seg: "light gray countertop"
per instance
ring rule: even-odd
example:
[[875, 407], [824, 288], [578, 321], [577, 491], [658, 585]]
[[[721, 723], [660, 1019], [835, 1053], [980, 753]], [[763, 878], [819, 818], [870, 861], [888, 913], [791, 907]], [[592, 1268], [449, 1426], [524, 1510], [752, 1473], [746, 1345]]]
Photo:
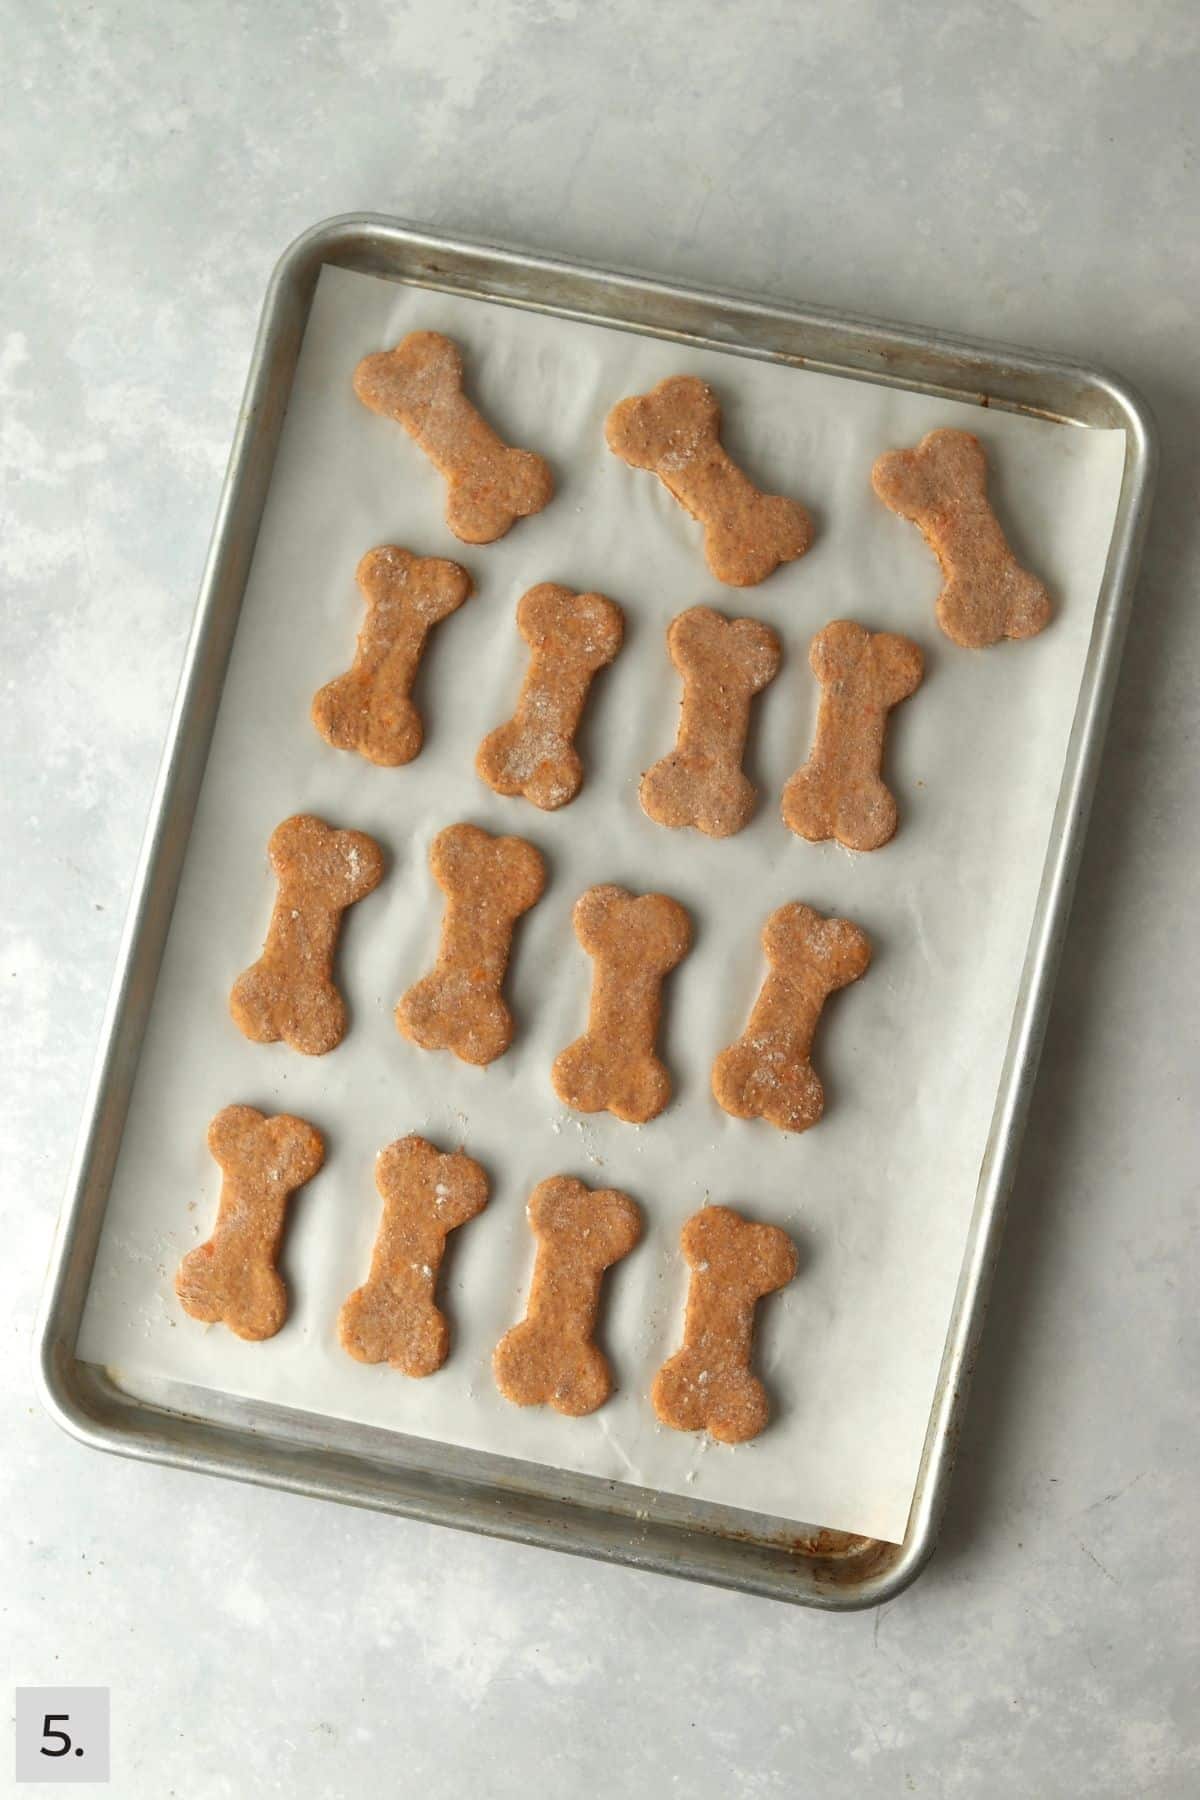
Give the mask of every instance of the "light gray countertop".
[[[1185, 1796], [1197, 1791], [1196, 1331], [1198, 708], [1200, 653], [1196, 303], [1200, 288], [1196, 108], [1200, 12], [1187, 0], [1024, 0], [1024, 4], [589, 4], [584, 0], [286, 6], [3, 0], [4, 259], [0, 268], [0, 569], [3, 575], [3, 1314], [0, 1701], [18, 1684], [112, 1686], [114, 1786], [122, 1799], [487, 1793], [878, 1796]], [[264, 285], [277, 252], [307, 223], [363, 208], [594, 260], [996, 337], [1107, 364], [1144, 390], [1161, 424], [1162, 474], [1094, 818], [943, 1543], [918, 1585], [879, 1613], [833, 1618], [282, 1495], [100, 1457], [75, 1446], [36, 1410], [29, 1372], [33, 1316]]]

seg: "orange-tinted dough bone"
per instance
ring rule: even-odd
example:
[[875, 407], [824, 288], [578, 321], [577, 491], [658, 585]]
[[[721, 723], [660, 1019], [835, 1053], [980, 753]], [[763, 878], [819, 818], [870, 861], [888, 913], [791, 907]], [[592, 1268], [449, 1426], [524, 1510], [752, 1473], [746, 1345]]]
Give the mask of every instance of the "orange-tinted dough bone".
[[443, 1366], [449, 1350], [449, 1326], [434, 1297], [448, 1234], [480, 1213], [488, 1202], [488, 1184], [481, 1166], [463, 1153], [443, 1154], [422, 1137], [412, 1134], [381, 1151], [376, 1163], [376, 1184], [384, 1205], [367, 1281], [346, 1298], [339, 1317], [340, 1343], [358, 1361], [375, 1364], [384, 1361], [410, 1377], [425, 1377]]
[[917, 524], [936, 555], [946, 579], [935, 606], [940, 628], [955, 642], [966, 648], [985, 647], [1005, 638], [1021, 639], [1036, 635], [1048, 624], [1053, 606], [1045, 585], [1021, 567], [1006, 540], [987, 498], [987, 459], [980, 441], [971, 433], [943, 427], [928, 434], [916, 448], [885, 453], [873, 465], [872, 481], [876, 494], [891, 510]]
[[627, 464], [654, 472], [687, 511], [704, 525], [704, 554], [711, 573], [724, 584], [740, 587], [759, 584], [782, 563], [801, 557], [810, 545], [813, 530], [807, 511], [794, 500], [761, 492], [727, 454], [720, 441], [720, 406], [712, 389], [699, 378], [685, 375], [665, 379], [647, 394], [625, 398], [612, 409], [605, 424], [608, 447]]
[[767, 686], [778, 670], [781, 653], [778, 637], [770, 628], [751, 619], [729, 620], [707, 607], [694, 607], [674, 618], [668, 632], [668, 648], [684, 687], [676, 748], [647, 771], [640, 786], [641, 803], [648, 816], [668, 827], [692, 826], [713, 838], [727, 837], [740, 830], [753, 812], [757, 794], [741, 767], [753, 697]]
[[360, 561], [355, 575], [367, 608], [351, 668], [319, 689], [312, 703], [312, 718], [321, 735], [336, 748], [357, 751], [371, 762], [388, 767], [407, 764], [420, 752], [424, 734], [422, 720], [410, 697], [426, 640], [433, 626], [453, 613], [471, 595], [471, 578], [457, 563], [442, 559], [417, 557], [397, 545], [371, 549]]
[[282, 822], [272, 834], [267, 850], [279, 884], [262, 956], [236, 979], [230, 997], [230, 1012], [242, 1033], [256, 1042], [284, 1041], [305, 1055], [321, 1055], [339, 1044], [346, 1030], [346, 1006], [331, 977], [343, 912], [374, 890], [383, 875], [383, 859], [378, 844], [363, 832], [333, 829], [314, 816], [301, 814]]
[[800, 1132], [817, 1123], [824, 1109], [824, 1089], [811, 1063], [811, 1048], [818, 1021], [828, 995], [860, 978], [870, 962], [870, 942], [858, 927], [843, 919], [823, 917], [801, 902], [778, 908], [767, 920], [761, 937], [770, 968], [743, 1034], [717, 1057], [712, 1070], [713, 1095], [725, 1111], [740, 1118], [762, 1117], [781, 1130]]
[[529, 1199], [527, 1215], [538, 1246], [525, 1319], [505, 1334], [492, 1355], [498, 1389], [516, 1405], [546, 1404], [571, 1417], [593, 1412], [608, 1398], [612, 1383], [607, 1361], [593, 1339], [603, 1273], [635, 1247], [641, 1232], [640, 1214], [634, 1202], [618, 1190], [589, 1190], [583, 1183], [565, 1176], [541, 1181]]
[[223, 1174], [217, 1221], [211, 1237], [184, 1256], [175, 1279], [176, 1292], [186, 1312], [205, 1323], [224, 1322], [238, 1337], [258, 1341], [275, 1335], [285, 1321], [288, 1309], [287, 1290], [276, 1266], [288, 1200], [294, 1192], [320, 1170], [325, 1155], [322, 1135], [305, 1121], [287, 1114], [268, 1118], [250, 1106], [232, 1105], [222, 1110], [209, 1125], [208, 1145]]
[[585, 1112], [607, 1110], [626, 1122], [645, 1123], [666, 1107], [672, 1089], [668, 1072], [655, 1053], [663, 978], [684, 958], [691, 944], [690, 917], [679, 903], [661, 894], [635, 896], [616, 886], [602, 885], [586, 891], [575, 904], [573, 921], [578, 941], [595, 963], [587, 1032], [558, 1055], [551, 1072], [554, 1089], [564, 1104]]
[[553, 496], [553, 481], [547, 462], [535, 453], [507, 446], [464, 394], [462, 354], [454, 341], [434, 331], [411, 332], [391, 351], [367, 355], [356, 367], [353, 384], [360, 400], [373, 411], [398, 421], [447, 480], [446, 522], [461, 541], [484, 545], [503, 536], [517, 519], [541, 511]]
[[822, 689], [815, 739], [809, 761], [785, 784], [781, 814], [791, 830], [812, 842], [834, 838], [848, 848], [866, 852], [888, 843], [896, 828], [898, 806], [880, 775], [888, 711], [914, 692], [922, 679], [923, 659], [919, 648], [906, 638], [886, 633], [872, 634], [851, 621], [834, 621], [817, 634], [810, 648], [810, 665]]
[[459, 823], [438, 833], [430, 850], [430, 867], [447, 900], [437, 961], [433, 972], [411, 987], [396, 1007], [396, 1023], [400, 1032], [425, 1049], [450, 1049], [463, 1061], [480, 1065], [489, 1063], [509, 1049], [514, 1021], [501, 993], [516, 920], [539, 900], [546, 880], [542, 858], [532, 845], [517, 837], [494, 837], [475, 826]]
[[496, 792], [508, 796], [521, 795], [543, 810], [553, 810], [572, 801], [583, 782], [582, 765], [573, 741], [594, 675], [618, 655], [623, 638], [623, 615], [614, 602], [597, 593], [578, 594], [563, 586], [547, 583], [529, 589], [518, 604], [517, 626], [532, 652], [514, 718], [485, 737], [476, 756], [476, 771]]
[[707, 1206], [688, 1220], [680, 1237], [683, 1253], [692, 1270], [686, 1310], [683, 1347], [660, 1368], [652, 1386], [652, 1403], [659, 1421], [679, 1431], [705, 1430], [718, 1441], [735, 1444], [757, 1436], [769, 1419], [767, 1392], [750, 1368], [755, 1310], [759, 1299], [785, 1286], [797, 1272], [798, 1256], [792, 1240], [778, 1227], [749, 1221], [725, 1206]]

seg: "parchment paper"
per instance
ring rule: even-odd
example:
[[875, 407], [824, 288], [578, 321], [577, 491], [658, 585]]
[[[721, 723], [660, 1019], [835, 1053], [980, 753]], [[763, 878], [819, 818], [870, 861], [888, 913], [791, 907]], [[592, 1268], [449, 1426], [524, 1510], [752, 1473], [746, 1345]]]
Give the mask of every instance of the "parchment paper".
[[[325, 269], [307, 329], [93, 1277], [78, 1353], [129, 1380], [176, 1380], [787, 1518], [899, 1540], [904, 1533], [1121, 481], [1124, 434], [1064, 427]], [[590, 1419], [511, 1407], [494, 1390], [489, 1354], [523, 1309], [534, 1254], [523, 1205], [534, 1181], [558, 1171], [627, 1190], [645, 1211], [644, 1243], [608, 1277], [602, 1330], [619, 1391]], [[696, 945], [668, 985], [662, 1044], [677, 1088], [671, 1109], [644, 1128], [563, 1111], [548, 1082], [553, 1056], [584, 1028], [591, 971], [569, 925], [577, 894], [600, 880], [672, 893], [692, 911]], [[776, 1414], [760, 1440], [732, 1451], [657, 1426], [646, 1395], [655, 1368], [679, 1344], [687, 1275], [676, 1242], [683, 1219], [711, 1198], [791, 1230], [803, 1254], [798, 1279], [759, 1309], [758, 1359]], [[338, 971], [353, 1023], [340, 1048], [317, 1060], [243, 1040], [226, 1011], [231, 981], [258, 954], [275, 893], [264, 850], [275, 823], [299, 809], [375, 834], [390, 860], [383, 886], [347, 914]], [[443, 905], [426, 863], [435, 831], [457, 819], [527, 836], [547, 857], [548, 892], [518, 930], [507, 989], [520, 1026], [512, 1051], [484, 1071], [408, 1044], [391, 1021], [396, 998], [433, 962]], [[337, 1309], [366, 1273], [380, 1209], [371, 1173], [378, 1148], [414, 1129], [482, 1160], [493, 1182], [488, 1211], [452, 1237], [440, 1289], [455, 1335], [444, 1370], [421, 1382], [352, 1361], [336, 1342]], [[977, 431], [990, 453], [993, 496], [1017, 553], [1053, 587], [1057, 618], [1041, 638], [975, 653], [956, 649], [934, 625], [939, 569], [915, 528], [886, 511], [869, 488], [872, 458], [946, 423]], [[293, 1313], [276, 1339], [253, 1345], [184, 1316], [171, 1286], [180, 1256], [211, 1230], [220, 1181], [204, 1145], [209, 1118], [232, 1101], [299, 1113], [327, 1134], [326, 1168], [293, 1202], [283, 1262]], [[780, 788], [808, 753], [818, 698], [806, 646], [824, 622], [845, 616], [915, 637], [928, 658], [925, 685], [892, 715], [887, 767], [903, 819], [894, 843], [868, 856], [797, 841], [778, 820]], [[803, 499], [818, 524], [810, 554], [752, 590], [722, 589], [706, 572], [698, 528], [651, 475], [629, 469], [605, 449], [602, 419], [615, 400], [683, 370], [708, 378], [723, 399], [726, 445], [762, 485]], [[757, 706], [748, 764], [762, 795], [754, 824], [724, 843], [651, 824], [636, 801], [639, 774], [674, 743], [680, 687], [664, 647], [669, 619], [698, 602], [768, 620], [783, 634], [785, 664]], [[551, 507], [488, 548], [459, 545], [443, 523], [444, 483], [398, 426], [367, 413], [350, 387], [356, 359], [420, 326], [447, 330], [463, 344], [473, 395], [509, 441], [547, 454], [559, 486]], [[799, 1137], [725, 1116], [708, 1088], [712, 1056], [741, 1031], [763, 975], [758, 932], [769, 910], [793, 898], [856, 920], [874, 941], [871, 971], [828, 1005], [815, 1050], [830, 1102], [820, 1126]], [[308, 721], [311, 694], [350, 661], [363, 610], [352, 573], [364, 549], [389, 541], [467, 565], [478, 591], [431, 639], [416, 694], [428, 727], [423, 754], [405, 770], [379, 769], [326, 745]], [[512, 711], [528, 653], [513, 620], [519, 594], [545, 579], [608, 592], [626, 611], [624, 652], [597, 680], [580, 741], [588, 773], [580, 798], [554, 816], [492, 794], [472, 771], [475, 746]]]

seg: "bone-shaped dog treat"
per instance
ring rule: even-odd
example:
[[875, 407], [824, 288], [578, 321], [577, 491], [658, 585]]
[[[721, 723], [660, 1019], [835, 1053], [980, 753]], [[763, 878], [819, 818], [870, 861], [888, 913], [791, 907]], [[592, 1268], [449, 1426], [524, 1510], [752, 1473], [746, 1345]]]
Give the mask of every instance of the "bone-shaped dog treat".
[[668, 1071], [653, 1051], [661, 1012], [662, 979], [686, 956], [692, 937], [689, 915], [679, 903], [659, 893], [636, 897], [618, 886], [602, 885], [586, 891], [575, 904], [573, 922], [578, 942], [595, 963], [587, 1032], [561, 1052], [553, 1065], [552, 1082], [558, 1097], [567, 1105], [584, 1112], [607, 1110], [626, 1122], [645, 1123], [663, 1110], [672, 1092]]
[[581, 1416], [596, 1410], [610, 1395], [612, 1383], [607, 1359], [592, 1340], [603, 1272], [630, 1252], [641, 1235], [640, 1213], [632, 1200], [618, 1190], [591, 1190], [577, 1180], [560, 1176], [541, 1181], [530, 1197], [526, 1213], [538, 1246], [525, 1319], [505, 1334], [492, 1355], [497, 1386], [507, 1399], [520, 1406], [547, 1404], [567, 1416]]
[[824, 1109], [824, 1088], [811, 1063], [811, 1045], [827, 995], [857, 980], [868, 968], [871, 952], [868, 938], [858, 927], [843, 919], [823, 917], [804, 904], [791, 902], [768, 917], [761, 938], [770, 968], [743, 1035], [717, 1056], [711, 1073], [714, 1096], [725, 1111], [738, 1118], [762, 1117], [781, 1130], [800, 1132], [817, 1123]]
[[650, 1398], [659, 1421], [679, 1431], [706, 1430], [715, 1440], [733, 1444], [753, 1439], [768, 1422], [769, 1406], [765, 1389], [750, 1367], [756, 1301], [787, 1284], [797, 1271], [798, 1257], [794, 1242], [779, 1227], [748, 1221], [726, 1206], [707, 1206], [687, 1220], [680, 1238], [683, 1253], [692, 1270], [686, 1309], [683, 1347], [658, 1370]]
[[606, 421], [606, 439], [611, 450], [628, 464], [654, 472], [685, 509], [705, 526], [704, 553], [710, 572], [724, 584], [739, 587], [759, 584], [782, 563], [801, 557], [809, 547], [813, 530], [806, 510], [793, 500], [761, 492], [727, 455], [719, 439], [721, 412], [716, 396], [704, 381], [692, 376], [678, 376], [661, 381], [650, 393], [627, 398], [614, 406]]
[[312, 718], [321, 735], [336, 748], [356, 751], [375, 764], [398, 767], [417, 757], [423, 742], [423, 722], [410, 696], [427, 636], [432, 627], [458, 609], [472, 592], [471, 578], [463, 568], [449, 560], [417, 557], [401, 547], [388, 545], [368, 551], [359, 562], [355, 577], [368, 607], [351, 668], [319, 689], [312, 702]]
[[879, 775], [888, 710], [915, 692], [924, 674], [920, 648], [904, 637], [884, 633], [872, 634], [852, 621], [834, 621], [812, 640], [808, 661], [822, 689], [814, 744], [808, 762], [790, 778], [783, 791], [782, 817], [792, 831], [813, 842], [834, 838], [849, 849], [869, 851], [888, 843], [897, 826], [896, 800]]
[[1040, 633], [1051, 617], [1052, 603], [1045, 585], [1019, 565], [987, 500], [987, 464], [985, 451], [974, 434], [944, 427], [927, 434], [916, 448], [889, 452], [875, 460], [871, 480], [877, 495], [891, 510], [917, 524], [936, 555], [946, 580], [936, 603], [937, 620], [945, 634], [964, 648], [985, 647], [1003, 638], [1024, 639]]
[[711, 837], [726, 837], [740, 830], [753, 812], [757, 793], [741, 767], [752, 698], [774, 678], [782, 656], [778, 637], [770, 628], [747, 617], [731, 621], [707, 607], [695, 607], [674, 618], [668, 631], [668, 652], [685, 685], [676, 748], [644, 774], [640, 789], [641, 805], [650, 818], [669, 827], [693, 826]]
[[241, 1338], [258, 1341], [273, 1336], [283, 1325], [288, 1311], [287, 1289], [276, 1267], [288, 1198], [321, 1168], [324, 1158], [323, 1136], [307, 1122], [287, 1114], [268, 1118], [250, 1106], [230, 1105], [213, 1118], [208, 1131], [208, 1148], [222, 1170], [222, 1186], [214, 1235], [185, 1255], [176, 1274], [175, 1288], [182, 1305], [191, 1316], [208, 1323], [222, 1321]]
[[537, 454], [507, 446], [463, 393], [463, 360], [456, 342], [434, 331], [411, 332], [392, 351], [368, 355], [355, 367], [354, 386], [359, 399], [373, 411], [398, 421], [447, 480], [446, 522], [455, 536], [468, 543], [485, 544], [502, 537], [517, 519], [541, 511], [553, 496], [553, 480], [547, 462]]
[[364, 832], [333, 829], [311, 815], [300, 814], [286, 820], [273, 831], [267, 850], [278, 881], [277, 896], [261, 958], [237, 978], [230, 996], [230, 1013], [244, 1034], [256, 1042], [284, 1041], [306, 1055], [320, 1055], [336, 1047], [346, 1032], [346, 1007], [331, 977], [342, 914], [347, 907], [371, 893], [383, 876], [383, 859], [379, 846]]
[[623, 614], [614, 602], [597, 593], [578, 594], [554, 583], [529, 588], [518, 605], [517, 625], [532, 652], [514, 718], [489, 734], [478, 749], [476, 771], [496, 792], [508, 796], [522, 795], [543, 810], [553, 810], [572, 801], [583, 782], [582, 763], [572, 743], [594, 675], [617, 657], [623, 639]]
[[449, 1351], [449, 1326], [433, 1298], [448, 1234], [480, 1213], [488, 1201], [488, 1182], [480, 1165], [463, 1153], [442, 1154], [422, 1137], [413, 1134], [386, 1147], [376, 1160], [376, 1184], [384, 1206], [367, 1282], [346, 1298], [339, 1316], [339, 1336], [345, 1350], [362, 1363], [387, 1363], [410, 1377], [425, 1377], [441, 1367]]
[[430, 850], [430, 868], [447, 898], [435, 971], [410, 988], [396, 1007], [396, 1024], [402, 1033], [425, 1049], [450, 1049], [462, 1060], [477, 1065], [488, 1064], [507, 1051], [513, 1036], [513, 1019], [501, 996], [515, 921], [538, 901], [544, 889], [545, 873], [542, 857], [532, 845], [517, 837], [494, 837], [470, 824], [458, 824], [439, 832]]

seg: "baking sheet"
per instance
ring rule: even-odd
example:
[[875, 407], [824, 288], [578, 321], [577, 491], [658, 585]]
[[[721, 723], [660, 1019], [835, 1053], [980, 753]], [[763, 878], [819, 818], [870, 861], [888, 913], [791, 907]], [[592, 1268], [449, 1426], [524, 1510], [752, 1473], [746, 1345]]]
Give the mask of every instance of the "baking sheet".
[[[795, 1520], [900, 1540], [911, 1499], [1120, 486], [1125, 436], [1044, 423], [324, 269], [308, 324], [77, 1348], [130, 1385], [174, 1379]], [[647, 1218], [643, 1245], [608, 1277], [602, 1335], [620, 1388], [609, 1405], [585, 1421], [511, 1408], [493, 1390], [489, 1352], [522, 1309], [533, 1255], [522, 1204], [533, 1181], [557, 1171], [630, 1191]], [[552, 1057], [583, 1028], [591, 970], [569, 927], [573, 899], [601, 879], [672, 892], [693, 912], [697, 943], [669, 984], [662, 1042], [677, 1085], [673, 1107], [645, 1128], [565, 1112], [548, 1084]], [[731, 1450], [659, 1428], [644, 1396], [655, 1367], [678, 1344], [687, 1273], [675, 1248], [680, 1223], [709, 1198], [784, 1224], [802, 1248], [800, 1276], [761, 1309], [758, 1355], [777, 1413], [762, 1439]], [[243, 1041], [225, 1011], [231, 979], [257, 955], [274, 896], [264, 848], [275, 823], [300, 808], [377, 835], [391, 864], [382, 888], [347, 915], [338, 975], [354, 1019], [343, 1045], [321, 1060]], [[419, 1050], [394, 1031], [394, 1000], [433, 961], [442, 908], [425, 859], [435, 831], [458, 818], [528, 836], [547, 856], [548, 893], [518, 929], [508, 991], [521, 1028], [512, 1051], [486, 1071]], [[1054, 626], [1035, 642], [971, 654], [948, 643], [932, 623], [938, 572], [918, 533], [875, 501], [867, 479], [874, 454], [951, 422], [976, 430], [991, 451], [994, 496], [1018, 553], [1052, 585], [1060, 606]], [[337, 1308], [365, 1275], [379, 1214], [371, 1167], [381, 1145], [412, 1129], [479, 1157], [493, 1180], [489, 1210], [451, 1238], [441, 1286], [455, 1341], [447, 1366], [424, 1383], [353, 1363], [336, 1345]], [[795, 840], [776, 816], [781, 784], [807, 754], [818, 697], [805, 660], [810, 635], [838, 615], [915, 636], [927, 655], [926, 684], [892, 716], [888, 776], [902, 800], [902, 828], [892, 846], [865, 858]], [[210, 1116], [233, 1100], [310, 1117], [327, 1135], [326, 1169], [294, 1201], [283, 1262], [293, 1314], [278, 1338], [253, 1346], [186, 1318], [172, 1293], [178, 1258], [210, 1231], [220, 1179], [203, 1143]], [[601, 423], [613, 400], [685, 369], [709, 378], [724, 400], [726, 444], [762, 484], [805, 500], [819, 527], [810, 555], [753, 590], [724, 590], [706, 573], [696, 527], [656, 481], [607, 453]], [[654, 826], [636, 804], [639, 773], [674, 742], [679, 687], [664, 647], [670, 617], [699, 601], [769, 620], [785, 639], [785, 666], [757, 705], [748, 763], [764, 798], [753, 825], [723, 844]], [[474, 394], [508, 438], [549, 455], [559, 483], [555, 503], [493, 547], [460, 546], [443, 524], [444, 485], [398, 428], [361, 408], [348, 381], [357, 357], [421, 326], [448, 330], [465, 345]], [[820, 1127], [797, 1138], [725, 1116], [708, 1091], [711, 1057], [741, 1030], [763, 974], [757, 933], [767, 911], [796, 897], [863, 924], [876, 947], [869, 975], [829, 1004], [816, 1049], [830, 1105]], [[311, 693], [349, 663], [362, 611], [352, 572], [362, 550], [389, 540], [465, 563], [478, 592], [433, 635], [416, 693], [428, 726], [423, 755], [405, 770], [382, 770], [328, 748], [307, 721]], [[626, 610], [626, 648], [597, 681], [581, 740], [589, 777], [577, 802], [555, 816], [492, 794], [472, 772], [477, 741], [511, 712], [527, 656], [513, 619], [519, 593], [541, 579], [609, 592]]]

